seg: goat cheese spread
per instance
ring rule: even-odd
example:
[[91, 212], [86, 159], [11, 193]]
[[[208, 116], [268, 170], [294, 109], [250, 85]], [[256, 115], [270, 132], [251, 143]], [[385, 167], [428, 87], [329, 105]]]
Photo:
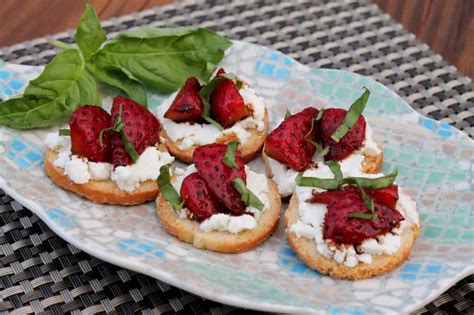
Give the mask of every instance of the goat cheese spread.
[[[268, 181], [265, 175], [254, 172], [249, 169], [248, 166], [245, 166], [247, 178], [247, 188], [251, 190], [262, 202], [265, 206], [263, 210], [261, 211], [252, 206], [248, 206], [245, 211], [245, 214], [238, 216], [233, 216], [222, 213], [215, 214], [200, 223], [199, 227], [203, 231], [207, 232], [216, 231], [220, 231], [232, 233], [238, 233], [245, 230], [251, 230], [256, 228], [261, 214], [270, 205], [269, 200], [267, 195], [269, 191]], [[172, 184], [179, 193], [182, 183], [185, 177], [197, 171], [194, 165], [190, 165], [186, 169], [176, 168], [174, 172], [176, 179]], [[187, 209], [183, 208], [178, 213], [179, 217], [183, 219], [187, 218]]]
[[58, 133], [49, 133], [45, 140], [45, 145], [50, 149], [57, 153], [57, 157], [53, 164], [57, 167], [64, 169], [64, 173], [75, 183], [80, 184], [85, 184], [92, 180], [98, 181], [111, 180], [122, 190], [130, 192], [139, 187], [140, 183], [149, 180], [154, 180], [158, 177], [160, 166], [172, 163], [174, 159], [169, 153], [160, 151], [155, 147], [148, 147], [140, 156], [137, 162], [131, 165], [114, 167], [112, 164], [104, 162], [96, 162], [88, 161], [86, 158], [73, 155], [71, 151], [70, 137], [59, 136]]
[[[312, 190], [323, 191], [322, 189], [296, 186], [295, 192], [298, 198], [299, 204], [299, 215], [300, 219], [290, 227], [290, 231], [296, 234], [297, 237], [304, 237], [308, 239], [314, 239], [317, 250], [320, 254], [329, 259], [333, 259], [338, 262], [350, 268], [354, 267], [360, 262], [370, 264], [374, 255], [389, 254], [394, 254], [401, 248], [401, 235], [404, 229], [419, 224], [419, 220], [415, 202], [404, 192], [399, 187], [399, 198], [396, 208], [403, 216], [405, 220], [401, 221], [400, 226], [394, 229], [389, 233], [363, 241], [358, 247], [357, 252], [353, 245], [348, 245], [336, 246], [331, 242], [323, 239], [323, 228], [325, 215], [328, 207], [324, 204], [310, 203], [304, 202], [312, 197]], [[326, 165], [320, 164], [317, 169], [310, 169], [305, 171], [303, 176], [323, 178], [334, 178], [332, 173]], [[353, 176], [373, 178], [383, 176], [383, 174], [364, 174], [357, 170], [346, 170], [342, 169], [344, 176]]]
[[[343, 160], [339, 162], [343, 173], [352, 170], [362, 172], [363, 162], [366, 156], [378, 156], [382, 151], [374, 141], [371, 127], [367, 123], [366, 128], [365, 140], [362, 147]], [[290, 195], [294, 192], [296, 186], [295, 179], [298, 173], [291, 168], [270, 157], [268, 157], [269, 166], [271, 170], [273, 179], [277, 184], [279, 192], [282, 197], [286, 197]], [[315, 156], [314, 155], [313, 160], [323, 162], [323, 159]]]
[[242, 87], [239, 91], [245, 103], [252, 110], [252, 115], [236, 123], [230, 128], [221, 131], [216, 127], [210, 124], [203, 124], [184, 122], [178, 123], [163, 117], [169, 108], [177, 95], [177, 92], [173, 94], [160, 105], [157, 110], [157, 114], [164, 130], [170, 139], [174, 142], [178, 143], [178, 147], [184, 150], [196, 146], [213, 143], [221, 137], [230, 134], [235, 134], [239, 139], [242, 144], [247, 143], [251, 135], [248, 129], [255, 129], [259, 131], [263, 131], [265, 127], [264, 119], [265, 115], [265, 106], [263, 98], [258, 95], [256, 91], [244, 83]]

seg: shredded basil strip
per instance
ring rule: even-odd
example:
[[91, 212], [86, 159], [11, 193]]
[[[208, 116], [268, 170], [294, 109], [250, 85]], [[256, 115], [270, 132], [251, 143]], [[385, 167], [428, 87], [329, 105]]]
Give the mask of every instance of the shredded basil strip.
[[325, 179], [313, 177], [303, 177], [303, 173], [299, 173], [295, 181], [298, 186], [307, 187], [314, 187], [323, 189], [328, 190], [335, 190], [341, 185], [347, 184], [353, 186], [357, 186], [362, 188], [379, 189], [387, 187], [391, 185], [395, 180], [398, 174], [396, 168], [391, 174], [384, 176], [376, 178], [350, 177], [346, 177], [339, 181], [336, 179]]
[[179, 210], [184, 205], [184, 201], [182, 201], [178, 193], [174, 187], [170, 182], [169, 168], [164, 164], [160, 169], [160, 174], [157, 179], [157, 184], [160, 190], [160, 192], [168, 203], [171, 205], [174, 210]]
[[348, 177], [343, 179], [343, 184], [355, 185], [363, 188], [378, 189], [385, 188], [393, 184], [398, 174], [397, 168], [391, 173], [382, 177], [374, 178], [352, 177]]
[[340, 184], [338, 180], [334, 179], [326, 179], [311, 177], [304, 177], [302, 172], [300, 172], [297, 176], [295, 180], [295, 181], [298, 186], [305, 187], [315, 187], [327, 190], [334, 190], [338, 188]]
[[377, 215], [374, 213], [373, 213], [354, 212], [350, 213], [348, 215], [349, 218], [356, 218], [373, 221], [376, 219]]
[[222, 161], [224, 164], [231, 168], [239, 169], [239, 166], [236, 161], [236, 153], [239, 143], [240, 142], [234, 141], [233, 141], [229, 143], [228, 142], [225, 155]]
[[241, 199], [246, 205], [255, 207], [256, 208], [260, 211], [264, 209], [264, 205], [254, 193], [247, 188], [245, 182], [240, 178], [235, 178], [232, 182], [233, 187], [241, 194]]
[[241, 89], [243, 85], [243, 81], [237, 79], [235, 84], [237, 89], [240, 90], [241, 90]]
[[317, 156], [323, 157], [329, 153], [329, 146], [321, 147], [323, 146], [317, 146], [316, 153]]
[[114, 126], [107, 128], [102, 129], [99, 135], [99, 143], [102, 148], [103, 146], [103, 136], [106, 131], [111, 131], [116, 132], [120, 134], [121, 140], [127, 153], [129, 154], [133, 161], [134, 162], [138, 161], [139, 155], [135, 148], [126, 135], [125, 131], [124, 130], [125, 125], [122, 121], [122, 104], [119, 109], [119, 113], [116, 120]]
[[306, 135], [304, 137], [305, 141], [309, 142], [311, 144], [316, 147], [318, 146], [316, 142], [312, 139], [310, 137], [314, 129], [314, 126], [316, 121], [313, 117], [311, 120], [311, 124], [310, 129]]
[[285, 115], [285, 119], [286, 119], [292, 115], [292, 114], [287, 108]]
[[354, 125], [357, 121], [365, 108], [367, 102], [370, 95], [370, 91], [366, 88], [364, 88], [365, 90], [363, 94], [355, 101], [353, 103], [349, 109], [346, 114], [343, 122], [336, 130], [331, 136], [331, 139], [335, 141], [335, 142], [339, 142], [345, 135]]
[[204, 106], [203, 111], [202, 118], [208, 122], [213, 125], [221, 131], [224, 130], [223, 126], [218, 123], [218, 122], [211, 118], [210, 114], [211, 110], [211, 106], [209, 100], [210, 96], [216, 87], [219, 83], [225, 80], [231, 80], [236, 79], [236, 75], [232, 73], [227, 73], [214, 78], [202, 87], [199, 93]]
[[340, 182], [342, 181], [343, 177], [343, 176], [339, 163], [336, 161], [329, 161], [325, 163], [329, 168], [333, 174], [335, 179]]
[[62, 136], [70, 136], [70, 130], [68, 129], [59, 129], [59, 135]]

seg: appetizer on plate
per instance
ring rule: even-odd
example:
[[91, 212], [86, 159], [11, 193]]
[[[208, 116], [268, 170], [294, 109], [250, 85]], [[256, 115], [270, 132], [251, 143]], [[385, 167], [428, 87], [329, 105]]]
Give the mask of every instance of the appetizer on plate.
[[372, 130], [362, 114], [370, 93], [367, 89], [362, 96], [354, 102], [349, 110], [337, 108], [318, 109], [310, 107], [292, 115], [288, 112], [284, 120], [270, 133], [265, 142], [263, 157], [267, 172], [277, 185], [280, 194], [283, 198], [291, 195], [295, 188], [295, 179], [298, 173], [307, 169], [316, 164], [324, 161], [335, 160], [340, 161], [342, 170], [356, 169], [366, 173], [375, 173], [380, 170], [383, 160], [383, 153], [381, 147], [373, 141]]
[[311, 168], [299, 174], [296, 179], [297, 186], [285, 215], [289, 244], [301, 259], [312, 268], [336, 278], [354, 280], [367, 278], [389, 272], [404, 262], [408, 257], [414, 242], [419, 233], [419, 220], [415, 202], [400, 188], [394, 182], [397, 175], [396, 171], [386, 176], [382, 174], [367, 174], [354, 169], [344, 173], [337, 162], [332, 161], [325, 164], [319, 163], [317, 168]]
[[193, 159], [194, 164], [189, 165], [186, 169], [176, 169], [171, 177], [167, 167], [161, 167], [158, 183], [160, 190], [160, 194], [157, 199], [157, 210], [161, 223], [167, 231], [185, 242], [190, 243], [195, 247], [219, 252], [232, 253], [248, 250], [257, 246], [270, 236], [276, 228], [279, 220], [281, 203], [275, 184], [263, 174], [259, 174], [252, 171], [245, 165], [237, 142], [232, 142], [227, 145], [221, 144], [210, 144], [199, 147], [194, 150]]
[[158, 194], [158, 187], [156, 181], [161, 166], [172, 163], [174, 159], [167, 151], [165, 146], [158, 144], [160, 125], [155, 115], [139, 104], [127, 98], [116, 96], [113, 101], [111, 115], [98, 106], [86, 105], [80, 107], [72, 114], [69, 124], [70, 130], [63, 129], [56, 133], [48, 134], [45, 143], [47, 147], [45, 154], [45, 170], [54, 183], [66, 189], [74, 192], [96, 203], [127, 205], [139, 204], [150, 200], [154, 200]]
[[170, 153], [178, 159], [187, 163], [192, 163], [194, 149], [201, 145], [216, 143], [228, 143], [235, 140], [240, 143], [239, 148], [245, 162], [251, 160], [259, 154], [268, 133], [268, 113], [262, 97], [246, 83], [240, 80], [230, 73], [225, 73], [223, 69], [219, 69], [213, 79], [208, 84], [203, 84], [195, 77], [188, 78], [180, 90], [158, 107], [158, 115], [162, 125], [161, 136]]

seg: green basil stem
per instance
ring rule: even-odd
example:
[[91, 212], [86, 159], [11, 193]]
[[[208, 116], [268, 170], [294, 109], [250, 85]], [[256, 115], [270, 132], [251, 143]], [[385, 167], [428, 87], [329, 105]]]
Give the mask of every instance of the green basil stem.
[[323, 146], [317, 146], [316, 153], [317, 156], [323, 157], [329, 153], [329, 146], [321, 147]]
[[236, 161], [236, 153], [239, 143], [240, 142], [234, 141], [233, 141], [229, 143], [228, 142], [225, 155], [222, 161], [224, 164], [231, 168], [239, 169], [239, 166]]
[[170, 181], [169, 168], [165, 165], [160, 168], [160, 173], [157, 179], [157, 184], [159, 188], [160, 192], [164, 198], [171, 206], [174, 210], [178, 210], [183, 207], [184, 203], [181, 199], [178, 193]]
[[245, 182], [240, 178], [235, 178], [232, 182], [233, 187], [241, 194], [241, 200], [248, 206], [252, 206], [256, 208], [261, 211], [264, 209], [264, 205], [255, 194], [247, 188]]
[[336, 161], [329, 161], [325, 163], [329, 168], [333, 174], [335, 179], [340, 182], [343, 178], [343, 176], [339, 163]]
[[335, 142], [339, 142], [345, 135], [354, 125], [357, 121], [365, 108], [367, 102], [370, 95], [370, 91], [366, 88], [364, 88], [365, 90], [363, 94], [353, 103], [349, 109], [346, 114], [343, 122], [334, 132], [331, 136], [331, 139], [335, 141]]
[[322, 110], [319, 110], [318, 114], [315, 120], [318, 121], [322, 118], [324, 111], [324, 109], [320, 109]]
[[59, 132], [58, 132], [60, 136], [70, 136], [70, 130], [68, 129], [59, 129]]

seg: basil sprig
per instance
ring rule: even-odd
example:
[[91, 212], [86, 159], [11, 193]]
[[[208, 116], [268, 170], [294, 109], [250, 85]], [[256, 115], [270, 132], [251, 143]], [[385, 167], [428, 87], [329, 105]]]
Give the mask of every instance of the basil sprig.
[[233, 142], [228, 143], [226, 148], [226, 152], [222, 162], [229, 167], [232, 168], [238, 169], [240, 167], [239, 166], [236, 161], [236, 153], [239, 143], [240, 142], [235, 141], [231, 141]]
[[130, 156], [135, 163], [139, 159], [139, 155], [135, 148], [133, 144], [128, 138], [126, 134], [124, 129], [125, 125], [122, 120], [122, 109], [123, 105], [120, 105], [119, 109], [119, 113], [116, 119], [114, 126], [107, 128], [102, 129], [99, 134], [99, 143], [102, 148], [103, 144], [103, 136], [106, 131], [111, 131], [119, 133], [122, 142], [126, 151]]
[[160, 169], [160, 174], [157, 179], [157, 184], [161, 193], [165, 199], [171, 206], [174, 210], [178, 210], [182, 208], [184, 204], [184, 201], [182, 201], [178, 193], [170, 181], [169, 168], [164, 164]]
[[218, 123], [218, 122], [211, 118], [211, 106], [209, 100], [210, 96], [215, 89], [218, 84], [225, 80], [232, 80], [236, 79], [236, 75], [232, 73], [226, 73], [215, 77], [202, 87], [199, 93], [204, 106], [203, 111], [202, 117], [204, 120], [218, 128], [220, 131], [224, 130], [223, 126]]
[[373, 199], [368, 196], [365, 191], [361, 186], [358, 179], [355, 180], [355, 181], [360, 190], [362, 198], [364, 202], [366, 207], [370, 212], [371, 213], [361, 212], [353, 212], [348, 214], [348, 217], [352, 218], [356, 218], [368, 220], [375, 220], [377, 217], [374, 206], [374, 202]]
[[364, 88], [365, 90], [363, 94], [352, 104], [346, 114], [342, 124], [337, 128], [331, 136], [331, 139], [335, 141], [335, 142], [339, 142], [345, 135], [354, 125], [357, 121], [365, 108], [367, 102], [370, 95], [370, 91], [366, 88]]
[[73, 111], [83, 104], [101, 105], [101, 98], [96, 87], [98, 81], [118, 90], [114, 94], [120, 93], [145, 106], [147, 102], [147, 87], [161, 93], [169, 93], [178, 89], [188, 77], [194, 76], [204, 81], [208, 80], [224, 56], [225, 50], [233, 44], [227, 39], [208, 29], [178, 28], [156, 28], [146, 27], [121, 33], [111, 40], [107, 41], [104, 31], [93, 7], [88, 5], [79, 22], [75, 36], [77, 45], [69, 45], [55, 40], [53, 44], [62, 50], [44, 69], [38, 78], [30, 82], [22, 96], [0, 102], [0, 125], [18, 129], [32, 129], [59, 125], [69, 118]]
[[296, 185], [303, 187], [313, 187], [328, 190], [335, 190], [340, 186], [346, 184], [353, 186], [358, 186], [362, 188], [379, 189], [387, 187], [393, 184], [398, 174], [396, 168], [393, 172], [387, 175], [376, 178], [352, 177], [346, 177], [340, 180], [334, 179], [330, 179], [311, 177], [304, 177], [302, 172], [299, 173], [296, 178]]
[[259, 199], [252, 191], [247, 188], [245, 182], [240, 178], [236, 178], [232, 180], [232, 184], [235, 189], [241, 194], [241, 199], [246, 205], [255, 207], [256, 208], [261, 211], [264, 209], [264, 205]]

